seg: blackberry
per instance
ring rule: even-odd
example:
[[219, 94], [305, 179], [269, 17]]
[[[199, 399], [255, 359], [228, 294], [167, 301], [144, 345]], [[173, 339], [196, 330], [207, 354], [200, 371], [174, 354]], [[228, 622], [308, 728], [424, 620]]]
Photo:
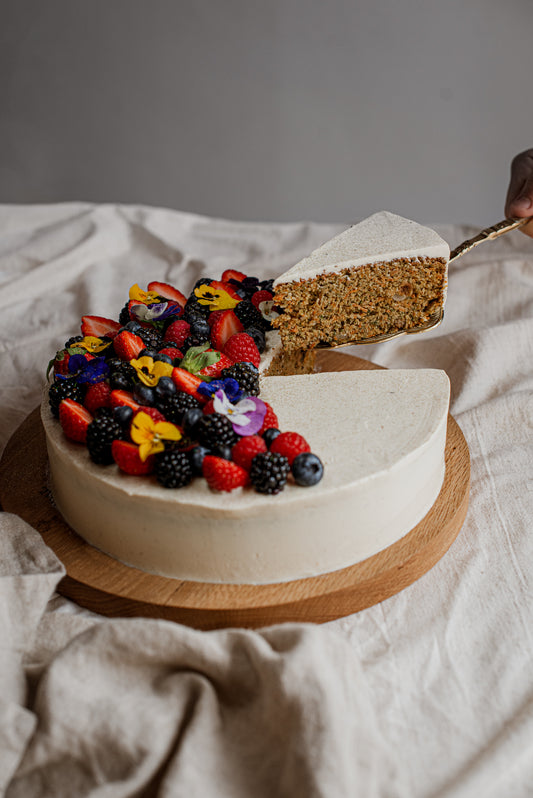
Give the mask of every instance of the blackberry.
[[241, 287], [250, 297], [260, 288], [259, 281], [257, 277], [250, 277], [246, 276], [241, 282]]
[[137, 333], [144, 343], [146, 348], [153, 349], [157, 351], [164, 346], [162, 337], [158, 330], [154, 328], [144, 328]]
[[83, 340], [83, 336], [79, 335], [77, 335], [69, 338], [65, 343], [64, 348], [67, 349], [73, 346], [77, 343]]
[[130, 391], [133, 389], [136, 373], [134, 367], [127, 362], [114, 357], [108, 361], [109, 371], [110, 374], [109, 379], [111, 390], [118, 389]]
[[124, 431], [119, 421], [114, 418], [112, 413], [98, 413], [88, 427], [87, 432], [87, 447], [91, 458], [95, 463], [104, 465], [112, 463], [113, 459], [111, 451], [113, 440], [124, 438]]
[[182, 391], [178, 391], [173, 394], [168, 394], [162, 395], [158, 394], [156, 389], [155, 404], [156, 408], [162, 413], [169, 422], [180, 425], [182, 424], [183, 415], [186, 410], [193, 408], [199, 408], [200, 404], [194, 397]]
[[225, 368], [221, 372], [221, 378], [232, 378], [236, 380], [243, 391], [251, 395], [259, 396], [259, 375], [257, 367], [253, 364], [248, 362], [241, 362]]
[[253, 305], [251, 301], [245, 299], [238, 303], [234, 309], [234, 313], [242, 324], [244, 328], [252, 327], [262, 329], [263, 323], [263, 317], [260, 311]]
[[191, 324], [196, 319], [201, 319], [206, 317], [210, 311], [208, 305], [200, 304], [197, 297], [192, 293], [187, 300], [182, 315], [180, 316]]
[[275, 290], [273, 285], [274, 281], [274, 278], [269, 278], [271, 279], [267, 279], [260, 282], [259, 286], [261, 290], [266, 290], [273, 294], [275, 293]]
[[261, 493], [270, 494], [276, 494], [283, 490], [287, 480], [290, 470], [288, 459], [284, 456], [280, 454], [271, 452], [263, 452], [258, 454], [253, 458], [250, 473], [250, 479], [256, 491]]
[[227, 416], [217, 413], [207, 415], [203, 415], [195, 425], [194, 432], [200, 444], [204, 445], [208, 448], [213, 449], [217, 447], [226, 445], [233, 446], [237, 439], [230, 420]]
[[118, 322], [123, 326], [127, 325], [131, 320], [129, 309], [129, 300], [123, 307], [120, 312]]
[[175, 449], [169, 449], [156, 456], [154, 473], [157, 480], [164, 488], [177, 488], [184, 487], [192, 481], [193, 473], [189, 459], [186, 453]]
[[72, 378], [69, 379], [58, 380], [50, 386], [49, 393], [49, 404], [53, 414], [57, 419], [59, 416], [59, 406], [62, 400], [68, 398], [80, 403], [83, 403], [84, 393], [84, 388]]

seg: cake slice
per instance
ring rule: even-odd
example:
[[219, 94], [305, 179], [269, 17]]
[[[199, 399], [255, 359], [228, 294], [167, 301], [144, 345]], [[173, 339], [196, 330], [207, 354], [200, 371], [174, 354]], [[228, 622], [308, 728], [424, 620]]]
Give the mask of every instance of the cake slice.
[[312, 349], [321, 343], [336, 345], [410, 329], [426, 322], [445, 303], [449, 246], [436, 232], [415, 222], [388, 212], [380, 212], [349, 228], [321, 246], [274, 281], [274, 300], [282, 311], [273, 324], [278, 328], [284, 350]]

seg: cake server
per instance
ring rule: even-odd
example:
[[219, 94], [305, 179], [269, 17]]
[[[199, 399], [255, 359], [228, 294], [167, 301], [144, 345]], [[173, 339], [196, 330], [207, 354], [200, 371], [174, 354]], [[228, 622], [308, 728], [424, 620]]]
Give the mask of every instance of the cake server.
[[[451, 251], [448, 264], [455, 260], [483, 242], [495, 239], [502, 235], [518, 228], [533, 220], [533, 217], [524, 217], [522, 218], [507, 218], [492, 226], [484, 229], [474, 237], [464, 241]], [[429, 317], [428, 321], [421, 325], [406, 329], [374, 336], [369, 338], [357, 339], [335, 344], [322, 343], [317, 345], [316, 349], [334, 349], [354, 345], [375, 344], [390, 340], [401, 335], [414, 334], [428, 331], [438, 326], [444, 318], [444, 307], [442, 306]]]

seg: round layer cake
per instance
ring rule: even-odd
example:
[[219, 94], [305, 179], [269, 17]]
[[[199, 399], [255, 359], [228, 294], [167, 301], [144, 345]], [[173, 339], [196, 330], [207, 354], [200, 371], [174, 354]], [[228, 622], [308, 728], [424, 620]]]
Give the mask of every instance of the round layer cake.
[[101, 466], [93, 464], [85, 447], [68, 441], [44, 398], [42, 409], [50, 466], [51, 488], [57, 507], [71, 528], [91, 544], [128, 565], [168, 577], [205, 582], [263, 584], [311, 577], [352, 565], [393, 544], [419, 523], [435, 502], [443, 482], [449, 391], [449, 381], [444, 371], [428, 370], [385, 370], [315, 374], [263, 378], [260, 397], [274, 406], [281, 429], [301, 432], [324, 465], [324, 479], [311, 489], [288, 483], [283, 492], [272, 497], [244, 487], [225, 494], [211, 490], [202, 478], [179, 490], [164, 489], [152, 478], [124, 475], [115, 465]]

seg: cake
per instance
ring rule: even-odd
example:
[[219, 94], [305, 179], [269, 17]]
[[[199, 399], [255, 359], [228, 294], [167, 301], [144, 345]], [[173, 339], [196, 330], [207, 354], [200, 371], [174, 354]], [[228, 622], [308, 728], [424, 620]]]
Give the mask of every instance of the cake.
[[447, 376], [440, 370], [413, 370], [290, 374], [290, 369], [310, 372], [311, 365], [303, 348], [285, 352], [270, 325], [275, 311], [272, 285], [230, 270], [220, 281], [205, 278], [197, 282], [188, 298], [167, 284], [150, 283], [145, 291], [134, 284], [117, 321], [99, 316], [82, 316], [81, 334], [69, 339], [48, 365], [53, 378], [43, 397], [42, 411], [50, 468], [50, 486], [56, 506], [72, 529], [89, 543], [126, 564], [167, 577], [204, 582], [262, 584], [311, 577], [351, 565], [378, 552], [408, 533], [428, 513], [443, 483], [449, 388]]
[[336, 346], [412, 329], [429, 321], [432, 316], [443, 309], [445, 303], [449, 246], [435, 231], [389, 212], [380, 212], [349, 228], [321, 246], [274, 281], [274, 301], [281, 311], [272, 324], [279, 331], [284, 352], [309, 350], [321, 344]]
[[268, 377], [262, 381], [261, 396], [276, 409], [280, 429], [298, 429], [324, 464], [324, 476], [318, 484], [306, 489], [290, 481], [277, 496], [266, 495], [242, 487], [228, 493], [213, 492], [202, 478], [178, 490], [167, 490], [152, 479], [122, 473], [116, 465], [102, 467], [93, 463], [86, 448], [67, 439], [45, 400], [41, 409], [49, 456], [52, 492], [58, 508], [72, 528], [89, 543], [125, 563], [150, 572], [176, 578], [207, 582], [265, 584], [314, 576], [348, 566], [382, 550], [409, 532], [431, 508], [443, 484], [449, 384], [444, 371], [431, 370], [383, 370]]

